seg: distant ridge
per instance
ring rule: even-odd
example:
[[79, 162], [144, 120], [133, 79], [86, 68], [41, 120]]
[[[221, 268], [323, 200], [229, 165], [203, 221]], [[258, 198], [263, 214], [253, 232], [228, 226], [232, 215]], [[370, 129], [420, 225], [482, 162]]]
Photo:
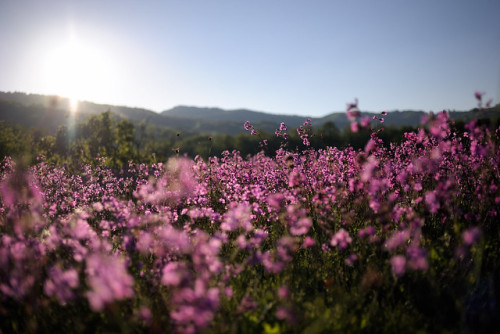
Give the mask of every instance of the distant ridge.
[[[292, 115], [281, 115], [245, 109], [226, 110], [219, 108], [212, 108], [189, 106], [179, 106], [157, 113], [147, 109], [103, 104], [84, 101], [79, 103], [78, 111], [76, 115], [78, 121], [83, 121], [92, 115], [98, 114], [109, 110], [117, 119], [126, 119], [138, 126], [144, 126], [159, 132], [166, 131], [180, 131], [189, 134], [207, 134], [214, 135], [225, 134], [234, 135], [245, 132], [242, 124], [249, 120], [256, 129], [272, 133], [278, 128], [280, 123], [284, 122], [290, 130], [303, 124], [307, 117]], [[43, 130], [54, 133], [60, 125], [65, 124], [69, 111], [69, 100], [61, 97], [17, 92], [0, 92], [0, 120], [8, 121], [12, 123]], [[384, 126], [418, 126], [425, 111], [391, 111], [385, 118]], [[332, 122], [338, 129], [342, 130], [349, 126], [349, 122], [344, 112], [336, 112], [319, 118], [311, 118], [313, 127], [320, 127], [327, 122]], [[450, 112], [450, 116], [455, 119], [469, 120], [477, 117], [478, 111], [471, 110], [466, 112]], [[500, 104], [492, 108], [479, 112], [482, 118], [498, 118], [500, 113]], [[362, 112], [362, 114], [371, 118], [375, 115], [380, 116], [379, 113]]]
[[270, 122], [277, 124], [284, 122], [291, 127], [296, 127], [302, 124], [308, 117], [303, 116], [274, 114], [246, 109], [225, 110], [220, 108], [208, 108], [189, 106], [178, 106], [160, 113], [166, 116], [187, 118], [200, 120], [200, 119], [213, 121], [214, 122], [240, 122], [241, 124], [246, 121], [255, 122]]

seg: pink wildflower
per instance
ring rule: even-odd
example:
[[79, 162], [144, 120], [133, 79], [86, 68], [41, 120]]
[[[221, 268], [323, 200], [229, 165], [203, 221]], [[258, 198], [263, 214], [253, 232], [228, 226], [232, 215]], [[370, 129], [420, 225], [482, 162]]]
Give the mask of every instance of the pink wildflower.
[[332, 238], [330, 242], [331, 245], [341, 250], [346, 249], [348, 246], [352, 241], [352, 239], [347, 231], [341, 228]]
[[393, 274], [400, 277], [401, 276], [405, 273], [406, 263], [406, 258], [402, 255], [395, 255], [390, 259], [391, 267]]

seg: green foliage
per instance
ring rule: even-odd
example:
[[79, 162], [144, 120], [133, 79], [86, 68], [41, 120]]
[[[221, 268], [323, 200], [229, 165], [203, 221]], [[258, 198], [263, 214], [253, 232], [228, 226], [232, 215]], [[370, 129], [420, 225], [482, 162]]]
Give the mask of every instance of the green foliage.
[[0, 121], [0, 157], [9, 156], [21, 156], [25, 154], [29, 153], [33, 140], [33, 134], [19, 126], [15, 126], [11, 125], [4, 121]]
[[[278, 138], [273, 134], [259, 130], [254, 137], [247, 134], [229, 135], [217, 135], [199, 134], [191, 132], [175, 131], [149, 124], [145, 121], [134, 124], [130, 120], [116, 117], [108, 111], [103, 113], [90, 116], [84, 121], [73, 120], [70, 115], [66, 114], [66, 124], [59, 127], [53, 136], [44, 134], [41, 130], [28, 129], [17, 125], [12, 125], [5, 121], [0, 121], [0, 156], [20, 156], [27, 155], [34, 158], [40, 154], [44, 155], [48, 162], [58, 165], [71, 165], [85, 163], [94, 165], [99, 157], [106, 157], [108, 166], [118, 169], [125, 168], [130, 160], [151, 163], [167, 160], [171, 156], [199, 156], [206, 160], [210, 156], [219, 156], [225, 151], [238, 150], [242, 156], [254, 155], [262, 151], [268, 155], [282, 147], [290, 150], [301, 151], [307, 148], [322, 149], [328, 147], [363, 149], [370, 136], [371, 132], [367, 130], [352, 132], [349, 125], [341, 132], [331, 120], [324, 123], [317, 129], [310, 128], [310, 147], [306, 147], [295, 129], [288, 129], [288, 139]], [[399, 144], [405, 132], [410, 132], [416, 129], [408, 126], [398, 127], [391, 125], [377, 128], [378, 136], [388, 148], [390, 143]], [[486, 118], [477, 122], [495, 129], [500, 123], [500, 118]], [[457, 120], [453, 129], [460, 133], [465, 131], [465, 122]]]

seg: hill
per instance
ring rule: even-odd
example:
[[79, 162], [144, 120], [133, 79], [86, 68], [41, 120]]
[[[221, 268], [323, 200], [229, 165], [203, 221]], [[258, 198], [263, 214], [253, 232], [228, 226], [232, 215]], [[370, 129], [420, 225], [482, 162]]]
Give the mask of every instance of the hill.
[[[256, 129], [272, 133], [278, 128], [280, 123], [284, 122], [289, 128], [295, 128], [299, 126], [305, 121], [306, 117], [293, 115], [280, 115], [244, 109], [228, 110], [217, 108], [207, 108], [191, 106], [180, 106], [158, 113], [146, 109], [95, 103], [84, 101], [78, 104], [78, 111], [75, 115], [76, 121], [84, 121], [92, 115], [99, 114], [109, 110], [115, 119], [127, 119], [135, 125], [154, 133], [161, 133], [165, 131], [171, 131], [182, 132], [188, 135], [202, 134], [219, 135], [225, 134], [234, 135], [245, 132], [242, 124], [249, 120]], [[70, 99], [53, 96], [15, 92], [0, 92], [0, 119], [30, 128], [35, 128], [54, 134], [60, 125], [66, 124], [69, 116]], [[391, 111], [385, 118], [385, 126], [418, 126], [425, 111]], [[332, 122], [338, 129], [343, 130], [348, 126], [349, 122], [344, 112], [335, 112], [323, 117], [310, 119], [314, 127], [319, 127], [328, 122]], [[465, 112], [454, 111], [449, 113], [452, 119], [470, 120], [477, 117], [479, 111], [472, 110]], [[498, 118], [500, 114], [500, 105], [490, 109], [481, 111], [481, 118]], [[380, 113], [364, 112], [362, 116], [380, 116]]]

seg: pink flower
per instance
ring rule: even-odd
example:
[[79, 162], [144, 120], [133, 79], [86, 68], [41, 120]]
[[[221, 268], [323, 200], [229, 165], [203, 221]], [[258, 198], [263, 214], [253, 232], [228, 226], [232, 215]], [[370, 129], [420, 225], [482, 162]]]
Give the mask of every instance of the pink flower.
[[312, 225], [312, 223], [310, 219], [305, 217], [301, 218], [295, 223], [290, 227], [290, 233], [293, 235], [297, 236], [306, 234], [309, 230], [309, 229]]
[[280, 211], [285, 199], [283, 194], [279, 193], [275, 193], [277, 194], [273, 194], [268, 197], [267, 200], [269, 207], [275, 210], [276, 211]]
[[396, 249], [405, 245], [410, 238], [411, 234], [409, 230], [407, 228], [406, 230], [398, 231], [394, 232], [390, 238], [386, 241], [384, 246], [388, 251], [392, 251]]
[[354, 132], [355, 133], [359, 131], [359, 127], [357, 122], [352, 122], [350, 126], [351, 132]]
[[91, 308], [95, 311], [99, 311], [103, 310], [104, 306], [114, 301], [132, 297], [133, 295], [133, 279], [127, 272], [124, 262], [115, 256], [100, 254], [92, 254], [87, 258], [86, 263], [87, 282], [90, 288], [87, 293], [87, 297]]
[[225, 213], [224, 219], [221, 225], [221, 229], [224, 231], [234, 231], [240, 228], [249, 231], [253, 229], [251, 211], [251, 206], [247, 203], [242, 203], [232, 202], [230, 205], [230, 209]]
[[332, 238], [329, 244], [341, 250], [346, 249], [348, 246], [352, 241], [352, 239], [347, 231], [341, 228]]
[[363, 229], [359, 230], [358, 235], [361, 238], [363, 238], [374, 235], [376, 232], [375, 228], [371, 226], [369, 226]]
[[425, 250], [419, 247], [413, 247], [415, 246], [407, 248], [407, 253], [408, 267], [414, 270], [426, 271], [428, 269], [428, 265], [427, 254]]
[[378, 209], [379, 210], [381, 205], [380, 202], [374, 199], [371, 199], [369, 202], [369, 207], [376, 213], [378, 213]]
[[435, 189], [434, 191], [430, 191], [426, 193], [425, 197], [425, 201], [427, 205], [430, 212], [434, 214], [439, 210], [440, 206], [440, 204], [438, 200], [437, 199], [436, 193]]
[[74, 296], [73, 290], [77, 288], [79, 284], [78, 272], [74, 269], [70, 269], [65, 271], [57, 267], [54, 267], [49, 270], [49, 277], [46, 281], [44, 285], [44, 292], [49, 296], [53, 296], [57, 298], [61, 304], [65, 305], [64, 304], [72, 299]]
[[308, 236], [306, 236], [303, 242], [301, 247], [304, 248], [308, 248], [314, 245], [317, 242], [314, 239]]
[[462, 233], [462, 238], [465, 245], [470, 246], [474, 245], [480, 238], [481, 236], [481, 231], [478, 227], [474, 227], [467, 230]]
[[190, 275], [185, 264], [186, 263], [178, 262], [173, 261], [175, 262], [170, 262], [163, 268], [161, 282], [162, 284], [172, 286], [177, 286], [187, 279], [189, 279]]
[[370, 124], [370, 120], [369, 116], [364, 116], [366, 117], [361, 118], [360, 123], [362, 128], [368, 128]]
[[401, 276], [405, 273], [406, 263], [406, 258], [402, 255], [395, 255], [390, 259], [391, 267], [392, 272], [397, 276]]
[[276, 312], [275, 314], [278, 319], [284, 320], [290, 323], [294, 323], [295, 321], [295, 317], [291, 310], [290, 310], [287, 308], [283, 307], [279, 307]]
[[349, 255], [345, 260], [346, 265], [350, 267], [353, 267], [355, 262], [357, 261], [357, 255], [353, 253], [354, 254]]
[[283, 286], [278, 289], [278, 295], [282, 300], [286, 299], [290, 296], [290, 292], [287, 286]]

